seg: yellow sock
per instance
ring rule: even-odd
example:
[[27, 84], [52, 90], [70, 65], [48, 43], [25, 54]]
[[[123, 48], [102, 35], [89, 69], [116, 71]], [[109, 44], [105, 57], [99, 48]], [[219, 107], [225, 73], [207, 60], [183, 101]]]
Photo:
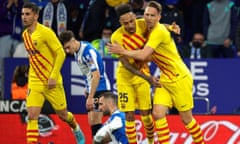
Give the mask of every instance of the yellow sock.
[[39, 133], [38, 128], [38, 120], [29, 120], [27, 123], [27, 134], [26, 132], [27, 138], [27, 143], [36, 143], [38, 140]]
[[141, 119], [144, 125], [144, 129], [147, 137], [148, 139], [149, 144], [152, 144], [154, 140], [154, 125], [152, 117], [152, 115], [148, 115], [146, 116], [141, 116]]
[[66, 121], [69, 125], [71, 128], [75, 130], [77, 127], [77, 123], [72, 113], [70, 112], [68, 112], [67, 120]]
[[195, 119], [191, 119], [193, 120], [188, 124], [185, 126], [188, 131], [191, 135], [193, 139], [196, 144], [204, 144], [203, 136], [202, 135], [202, 131], [199, 124], [197, 123]]
[[169, 144], [170, 138], [170, 131], [168, 126], [167, 119], [165, 118], [161, 118], [163, 119], [156, 120], [155, 125], [155, 127], [158, 138], [159, 143], [164, 144]]
[[137, 144], [136, 133], [135, 121], [126, 121], [126, 125], [125, 130], [126, 128], [126, 133], [128, 140], [129, 144]]

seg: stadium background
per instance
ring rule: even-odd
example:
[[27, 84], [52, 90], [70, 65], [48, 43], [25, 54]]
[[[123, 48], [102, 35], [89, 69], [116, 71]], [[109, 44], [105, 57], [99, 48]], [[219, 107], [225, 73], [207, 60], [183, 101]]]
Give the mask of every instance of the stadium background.
[[[184, 60], [193, 74], [194, 82], [194, 93], [195, 107], [193, 111], [203, 130], [205, 139], [210, 144], [240, 144], [240, 120], [239, 109], [240, 105], [239, 96], [240, 67], [237, 67], [240, 63], [239, 59], [212, 59], [190, 60]], [[5, 58], [4, 99], [0, 101], [0, 143], [7, 144], [25, 144], [25, 130], [26, 124], [23, 122], [22, 117], [26, 108], [24, 101], [11, 101], [11, 93], [10, 89], [13, 72], [16, 66], [19, 65], [27, 64], [27, 59]], [[75, 113], [78, 121], [81, 125], [87, 138], [87, 144], [91, 144], [90, 131], [89, 126], [87, 122], [87, 118], [85, 106], [85, 98], [83, 95], [84, 85], [84, 81], [80, 71], [71, 58], [68, 58], [64, 64], [62, 71], [64, 80], [64, 84], [67, 96], [69, 110]], [[73, 137], [71, 134], [71, 130], [53, 114], [45, 116], [48, 118], [42, 120], [47, 122], [52, 121], [52, 125], [46, 124], [47, 128], [46, 133], [43, 132], [41, 139], [40, 137], [41, 144], [47, 144], [51, 142], [55, 144], [75, 144]], [[174, 115], [169, 115], [168, 118], [172, 137], [171, 138], [171, 143], [181, 144], [184, 143], [188, 144], [192, 143], [192, 140], [184, 128], [178, 116]], [[115, 87], [115, 72], [117, 64], [117, 60], [113, 59], [104, 59], [106, 70], [114, 91], [116, 91]], [[137, 122], [138, 136], [139, 143], [146, 144], [146, 138], [143, 132], [142, 125], [138, 118]], [[159, 75], [159, 71], [154, 64], [150, 65], [152, 74], [156, 76]]]

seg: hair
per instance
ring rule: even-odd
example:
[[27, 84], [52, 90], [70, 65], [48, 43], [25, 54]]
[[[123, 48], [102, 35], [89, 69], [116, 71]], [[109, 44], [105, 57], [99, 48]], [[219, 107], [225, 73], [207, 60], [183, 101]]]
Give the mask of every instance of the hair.
[[129, 4], [122, 4], [118, 6], [115, 8], [116, 13], [118, 16], [119, 17], [129, 12], [133, 12], [132, 6]]
[[147, 3], [147, 7], [152, 7], [156, 9], [159, 13], [160, 15], [162, 12], [162, 8], [161, 4], [155, 1], [150, 1]]
[[68, 30], [66, 31], [65, 31], [61, 33], [60, 34], [59, 38], [60, 40], [63, 44], [69, 41], [73, 38], [74, 38], [74, 33], [72, 31]]
[[22, 87], [26, 85], [28, 81], [28, 73], [29, 69], [28, 65], [19, 65], [21, 66], [16, 66], [13, 76], [12, 82], [14, 83], [15, 82], [18, 86]]
[[39, 8], [35, 3], [30, 2], [26, 2], [25, 4], [24, 2], [23, 8], [28, 8], [32, 10], [34, 12], [32, 13], [39, 14], [40, 9]]
[[144, 0], [131, 0], [131, 2], [130, 3], [134, 10], [135, 9], [143, 8], [144, 4]]
[[105, 92], [101, 94], [100, 97], [104, 97], [104, 99], [112, 99], [117, 106], [117, 97], [114, 93], [113, 95], [113, 92]]

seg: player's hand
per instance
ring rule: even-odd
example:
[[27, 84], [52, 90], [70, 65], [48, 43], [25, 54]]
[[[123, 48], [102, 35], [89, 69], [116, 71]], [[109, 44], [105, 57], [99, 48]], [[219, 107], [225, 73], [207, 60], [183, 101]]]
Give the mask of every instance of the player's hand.
[[148, 81], [152, 86], [157, 87], [162, 87], [160, 81], [159, 83], [159, 78], [157, 77], [153, 77], [151, 76], [148, 80]]
[[124, 54], [125, 49], [122, 48], [121, 45], [116, 42], [112, 43], [114, 44], [110, 43], [107, 43], [108, 53], [113, 54], [120, 54], [120, 55]]
[[51, 89], [56, 87], [56, 80], [51, 78], [49, 78], [48, 81], [48, 88]]
[[171, 31], [175, 33], [176, 34], [180, 35], [181, 34], [181, 30], [180, 26], [175, 23], [177, 22], [173, 22], [171, 26], [170, 24], [170, 27]]
[[90, 97], [88, 97], [86, 103], [86, 109], [89, 110], [93, 110], [94, 108], [94, 98]]
[[87, 89], [85, 89], [84, 92], [85, 99], [86, 98], [89, 96], [89, 92], [88, 94]]

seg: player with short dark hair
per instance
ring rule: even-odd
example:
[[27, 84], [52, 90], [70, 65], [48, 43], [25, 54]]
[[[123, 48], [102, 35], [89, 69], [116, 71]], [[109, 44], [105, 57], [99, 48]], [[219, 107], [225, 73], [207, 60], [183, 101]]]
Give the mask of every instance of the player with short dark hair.
[[67, 111], [67, 106], [64, 88], [61, 73], [60, 71], [65, 58], [65, 54], [63, 50], [62, 46], [56, 35], [50, 28], [46, 27], [38, 22], [39, 10], [38, 6], [33, 3], [25, 3], [22, 9], [22, 22], [26, 29], [24, 31], [22, 35], [25, 46], [28, 53], [30, 67], [29, 72], [28, 87], [29, 85], [27, 100], [26, 98], [26, 103], [28, 115], [27, 130], [27, 144], [33, 144], [37, 143], [39, 134], [38, 127], [38, 118], [45, 99], [49, 101], [54, 109], [57, 115], [64, 121], [72, 128], [76, 138], [78, 144], [84, 144], [85, 140], [84, 136], [72, 113]]
[[106, 93], [102, 93], [99, 99], [99, 110], [103, 112], [104, 115], [110, 115], [110, 116], [106, 122], [104, 123], [103, 127], [101, 127], [94, 137], [94, 144], [100, 144], [110, 142], [116, 144], [128, 144], [128, 140], [126, 136], [125, 127], [125, 115], [124, 113], [119, 111], [117, 105], [117, 96], [112, 93], [113, 92], [104, 92]]
[[86, 107], [88, 111], [88, 120], [91, 126], [92, 132], [92, 136], [94, 136], [98, 130], [102, 125], [102, 112], [98, 112], [98, 103], [99, 97], [103, 92], [110, 91], [111, 89], [109, 80], [105, 72], [105, 70], [102, 58], [99, 53], [89, 42], [76, 40], [72, 31], [65, 31], [60, 34], [60, 40], [62, 41], [65, 52], [69, 54], [73, 54], [75, 58], [75, 60], [79, 67], [82, 73], [85, 77], [86, 85]]

